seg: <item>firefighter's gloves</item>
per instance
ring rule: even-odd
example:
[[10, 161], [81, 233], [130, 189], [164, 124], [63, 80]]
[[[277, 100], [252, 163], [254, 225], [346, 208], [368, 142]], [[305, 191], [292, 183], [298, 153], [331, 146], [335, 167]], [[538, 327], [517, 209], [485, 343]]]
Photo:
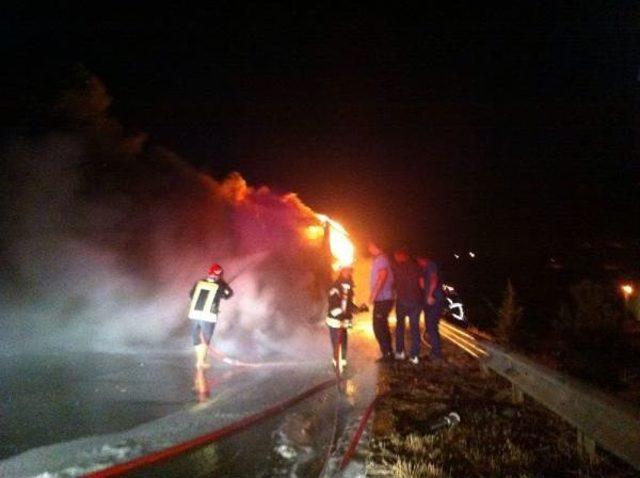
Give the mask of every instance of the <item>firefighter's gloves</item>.
[[369, 310], [369, 308], [367, 304], [364, 303], [360, 305], [357, 310], [359, 312], [357, 313], [362, 313], [370, 311]]

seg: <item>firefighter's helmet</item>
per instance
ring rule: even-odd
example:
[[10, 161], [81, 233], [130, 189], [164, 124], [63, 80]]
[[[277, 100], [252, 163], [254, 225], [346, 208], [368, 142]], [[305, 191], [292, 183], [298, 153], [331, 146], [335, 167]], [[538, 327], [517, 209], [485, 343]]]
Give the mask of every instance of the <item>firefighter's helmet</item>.
[[221, 277], [224, 271], [223, 270], [222, 266], [216, 263], [215, 263], [210, 266], [208, 273], [209, 276], [217, 278]]

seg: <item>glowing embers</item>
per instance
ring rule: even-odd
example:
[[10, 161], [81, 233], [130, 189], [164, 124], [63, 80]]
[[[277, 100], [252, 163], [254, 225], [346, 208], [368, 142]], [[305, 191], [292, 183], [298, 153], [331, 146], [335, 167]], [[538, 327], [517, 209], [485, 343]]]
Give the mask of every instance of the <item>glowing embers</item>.
[[322, 214], [316, 214], [317, 219], [322, 222], [322, 226], [316, 224], [308, 226], [305, 230], [305, 234], [309, 239], [314, 240], [324, 236], [327, 231], [329, 235], [329, 245], [331, 253], [334, 259], [333, 265], [334, 271], [343, 267], [353, 265], [355, 254], [355, 248], [343, 226], [337, 222]]

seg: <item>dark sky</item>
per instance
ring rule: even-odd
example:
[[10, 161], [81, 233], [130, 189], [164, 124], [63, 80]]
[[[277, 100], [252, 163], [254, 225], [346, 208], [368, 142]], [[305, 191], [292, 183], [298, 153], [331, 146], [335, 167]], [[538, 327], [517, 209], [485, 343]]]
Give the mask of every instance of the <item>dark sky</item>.
[[[237, 169], [254, 185], [267, 184], [280, 191], [295, 191], [312, 207], [342, 219], [362, 235], [373, 234], [439, 251], [464, 247], [490, 251], [552, 246], [589, 236], [637, 236], [640, 213], [638, 149], [639, 60], [638, 55], [638, 10], [634, 2], [554, 2], [511, 2], [509, 6], [481, 2], [440, 2], [441, 6], [410, 8], [358, 6], [298, 7], [294, 1], [278, 6], [213, 2], [202, 8], [130, 2], [124, 7], [93, 3], [85, 12], [58, 4], [47, 9], [17, 6], [0, 15], [0, 37], [11, 88], [4, 88], [3, 102], [14, 106], [58, 71], [57, 66], [79, 61], [103, 80], [114, 100], [112, 112], [128, 129], [148, 131], [152, 141], [172, 149], [198, 167], [211, 170], [218, 177]], [[11, 117], [2, 119], [11, 130]]]

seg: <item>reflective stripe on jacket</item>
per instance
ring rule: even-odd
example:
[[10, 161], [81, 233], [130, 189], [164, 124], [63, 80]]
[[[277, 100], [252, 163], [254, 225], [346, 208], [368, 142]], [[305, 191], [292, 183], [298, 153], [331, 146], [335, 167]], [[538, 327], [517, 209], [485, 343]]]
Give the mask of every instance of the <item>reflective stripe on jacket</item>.
[[331, 328], [351, 328], [352, 326], [352, 320], [350, 319], [336, 319], [331, 317], [327, 317], [326, 320], [326, 324]]
[[216, 281], [204, 279], [197, 282], [191, 293], [191, 301], [188, 316], [190, 320], [201, 320], [214, 323], [217, 321], [220, 299], [222, 298], [228, 299], [233, 293], [230, 287], [222, 280]]

